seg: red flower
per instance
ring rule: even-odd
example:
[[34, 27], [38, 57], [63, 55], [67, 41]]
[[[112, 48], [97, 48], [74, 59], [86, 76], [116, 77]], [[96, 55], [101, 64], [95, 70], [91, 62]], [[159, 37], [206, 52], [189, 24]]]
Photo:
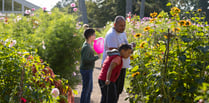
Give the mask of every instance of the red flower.
[[27, 100], [25, 98], [21, 97], [21, 103], [26, 103]]

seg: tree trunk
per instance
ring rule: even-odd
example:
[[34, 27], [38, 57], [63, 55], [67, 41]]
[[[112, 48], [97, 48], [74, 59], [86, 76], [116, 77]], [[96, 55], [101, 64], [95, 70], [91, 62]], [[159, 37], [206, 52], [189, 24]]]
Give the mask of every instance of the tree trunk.
[[206, 0], [199, 0], [199, 6], [201, 10], [202, 8], [202, 10], [206, 16], [206, 21], [209, 21], [209, 12], [208, 8], [209, 2]]
[[81, 15], [81, 20], [82, 20], [84, 24], [88, 24], [87, 12], [85, 2], [85, 0], [79, 0], [79, 7]]
[[141, 19], [144, 18], [145, 5], [145, 0], [141, 0], [141, 4], [140, 13], [140, 17]]
[[132, 14], [132, 0], [126, 0], [126, 13], [127, 15], [130, 11]]

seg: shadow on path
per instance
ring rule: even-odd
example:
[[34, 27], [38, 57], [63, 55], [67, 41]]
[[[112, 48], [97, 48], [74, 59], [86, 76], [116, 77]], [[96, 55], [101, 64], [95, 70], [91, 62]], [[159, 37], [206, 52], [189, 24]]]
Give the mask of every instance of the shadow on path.
[[101, 70], [101, 67], [95, 67], [95, 69]]
[[[80, 97], [74, 97], [74, 102], [76, 103], [80, 103]], [[91, 100], [91, 102], [89, 103], [96, 103]]]

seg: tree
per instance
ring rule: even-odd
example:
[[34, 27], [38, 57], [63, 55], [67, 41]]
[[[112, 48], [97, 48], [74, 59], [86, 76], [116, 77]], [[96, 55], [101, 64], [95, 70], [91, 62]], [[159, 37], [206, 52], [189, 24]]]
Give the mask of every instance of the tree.
[[127, 15], [130, 11], [132, 14], [132, 0], [126, 0], [126, 13]]
[[199, 0], [199, 6], [202, 10], [202, 11], [206, 13], [206, 20], [209, 21], [209, 12], [208, 8], [209, 4], [207, 0]]
[[[170, 1], [168, 0], [145, 0], [145, 7], [144, 12], [145, 10], [144, 15], [144, 17], [149, 17], [151, 12], [159, 12], [163, 10], [164, 11], [169, 12], [170, 10], [170, 8], [165, 5]], [[140, 15], [140, 13], [142, 2], [139, 0], [134, 0], [133, 3], [133, 14]]]
[[[126, 0], [115, 0], [115, 5], [114, 5], [117, 11], [116, 10], [116, 15], [120, 15], [125, 17], [126, 15]], [[130, 0], [130, 1], [131, 1], [132, 0]]]
[[[174, 1], [173, 2], [173, 6], [177, 6], [179, 8], [184, 11], [189, 11], [192, 10], [190, 11], [195, 10], [198, 8], [198, 2], [202, 0], [176, 0]], [[201, 1], [205, 2], [208, 0], [203, 0]]]
[[84, 24], [88, 24], [87, 12], [85, 2], [85, 0], [79, 0], [79, 9], [82, 16], [81, 17], [82, 20]]
[[145, 0], [141, 0], [141, 4], [140, 15], [141, 20], [144, 16], [145, 6]]

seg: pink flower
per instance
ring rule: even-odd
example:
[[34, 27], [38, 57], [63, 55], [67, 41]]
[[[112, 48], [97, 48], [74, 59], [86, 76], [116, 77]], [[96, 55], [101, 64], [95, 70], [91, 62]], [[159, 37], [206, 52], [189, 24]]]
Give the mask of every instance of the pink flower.
[[76, 72], [73, 72], [73, 76], [76, 76], [77, 75]]
[[16, 40], [12, 40], [10, 44], [9, 43], [9, 47], [13, 47], [16, 43]]
[[201, 99], [197, 102], [200, 103], [204, 103], [204, 101], [205, 100]]
[[29, 15], [32, 16], [34, 16], [34, 14]]
[[30, 14], [31, 12], [31, 10], [27, 10], [26, 9], [25, 14]]
[[73, 10], [75, 13], [78, 9], [77, 8], [73, 8]]
[[131, 16], [131, 12], [130, 13], [129, 11], [128, 16]]
[[46, 46], [44, 45], [41, 46], [43, 47], [41, 48], [46, 49]]
[[32, 8], [32, 11], [35, 11], [35, 8]]
[[4, 20], [4, 17], [1, 17], [0, 20]]
[[51, 92], [52, 97], [57, 98], [55, 97], [59, 96], [60, 93], [58, 88], [53, 88]]
[[27, 100], [25, 98], [21, 97], [21, 103], [26, 103]]
[[79, 67], [77, 65], [76, 70], [79, 70]]
[[44, 7], [42, 9], [43, 11], [47, 11], [45, 10], [48, 8]]
[[74, 7], [77, 5], [75, 3], [70, 3], [72, 4], [69, 6]]
[[49, 15], [53, 13], [52, 12], [48, 12]]
[[129, 22], [131, 21], [131, 16], [130, 16], [125, 19]]

